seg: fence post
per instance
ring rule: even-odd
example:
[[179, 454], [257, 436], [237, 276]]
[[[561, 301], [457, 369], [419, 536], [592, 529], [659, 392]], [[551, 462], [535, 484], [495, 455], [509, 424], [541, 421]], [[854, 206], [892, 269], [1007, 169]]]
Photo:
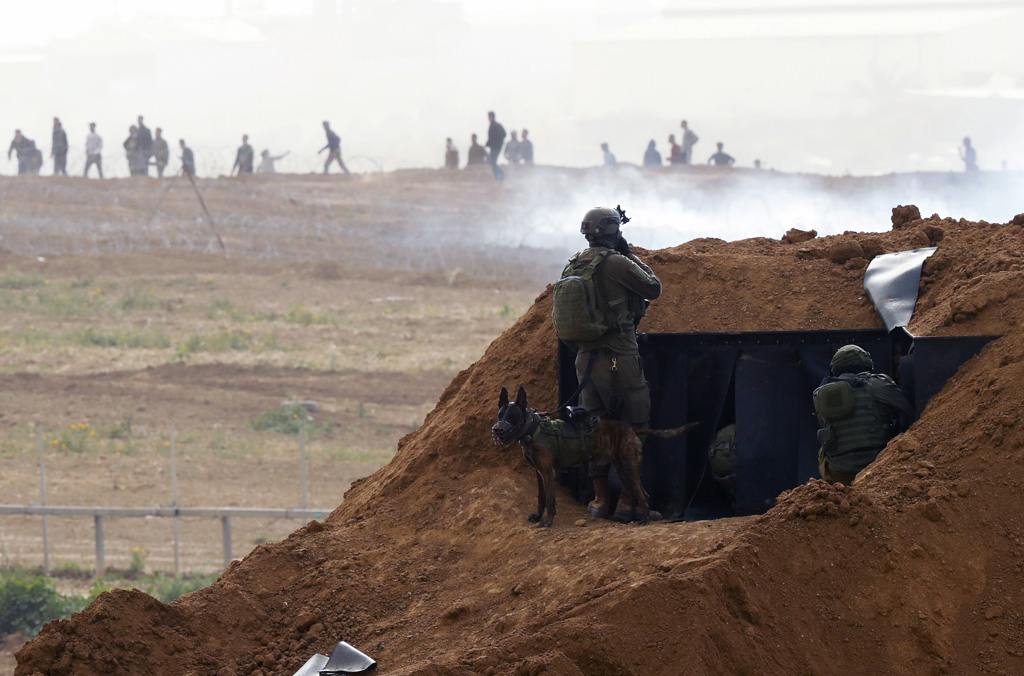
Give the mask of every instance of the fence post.
[[[43, 431], [39, 428], [38, 433], [38, 444], [41, 487], [41, 505], [46, 506], [46, 490]], [[44, 575], [48, 576], [50, 572], [48, 538], [48, 528], [47, 517], [44, 513], [42, 517], [43, 557], [43, 569]]]
[[176, 467], [176, 436], [173, 424], [170, 430], [171, 477], [172, 483], [172, 504], [175, 510], [175, 514], [173, 518], [174, 560], [174, 574], [176, 578], [180, 577], [180, 550], [179, 527], [179, 518], [177, 514], [178, 498]]
[[302, 509], [308, 509], [308, 496], [307, 473], [305, 447], [305, 431], [304, 428], [300, 431], [300, 460], [302, 492]]
[[223, 546], [224, 568], [228, 568], [233, 560], [232, 551], [232, 525], [230, 516], [225, 515], [221, 517], [222, 523]]
[[105, 560], [104, 524], [102, 515], [97, 514], [94, 517], [95, 526], [96, 576], [98, 578], [103, 576], [106, 569]]

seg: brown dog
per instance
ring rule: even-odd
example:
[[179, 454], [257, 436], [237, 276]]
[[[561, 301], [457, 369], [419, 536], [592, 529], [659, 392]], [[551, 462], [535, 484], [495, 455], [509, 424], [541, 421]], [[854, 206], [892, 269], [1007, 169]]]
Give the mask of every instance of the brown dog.
[[670, 430], [634, 429], [626, 423], [601, 419], [592, 429], [592, 433], [576, 435], [582, 440], [579, 454], [565, 448], [571, 446], [545, 432], [553, 427], [549, 418], [528, 407], [525, 389], [520, 387], [515, 401], [510, 401], [507, 389], [502, 388], [499, 398], [498, 421], [491, 429], [496, 444], [520, 443], [525, 459], [535, 469], [538, 487], [538, 510], [526, 518], [541, 527], [550, 527], [556, 513], [555, 486], [557, 471], [581, 462], [595, 460], [602, 464], [614, 464], [622, 485], [622, 500], [627, 500], [631, 510], [629, 521], [638, 520], [642, 525], [649, 522], [649, 497], [642, 484], [640, 471], [642, 455], [642, 443], [638, 435], [651, 435], [661, 438], [670, 438], [683, 433], [697, 424], [693, 423]]

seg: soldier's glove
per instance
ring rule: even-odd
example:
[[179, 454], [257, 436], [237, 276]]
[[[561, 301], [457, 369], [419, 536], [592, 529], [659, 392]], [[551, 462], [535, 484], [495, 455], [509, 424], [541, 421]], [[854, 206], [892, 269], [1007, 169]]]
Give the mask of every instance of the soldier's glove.
[[624, 237], [620, 234], [619, 238], [614, 247], [615, 251], [625, 256], [629, 256], [633, 254], [627, 242]]

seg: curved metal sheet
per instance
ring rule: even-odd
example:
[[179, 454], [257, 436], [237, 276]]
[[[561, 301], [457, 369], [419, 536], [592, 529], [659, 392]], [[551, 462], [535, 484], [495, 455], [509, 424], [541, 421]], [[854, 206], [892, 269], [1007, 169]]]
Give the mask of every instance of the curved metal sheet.
[[864, 275], [864, 288], [888, 330], [907, 325], [913, 316], [919, 291], [921, 272], [923, 261], [935, 253], [937, 247], [929, 247], [876, 256], [869, 265]]
[[319, 672], [320, 676], [333, 676], [341, 674], [349, 675], [364, 674], [368, 673], [375, 669], [377, 665], [376, 661], [343, 641], [339, 641], [335, 646], [327, 663]]
[[293, 674], [293, 676], [318, 676], [319, 672], [328, 662], [329, 658], [325, 655], [317, 653], [312, 656], [300, 669]]

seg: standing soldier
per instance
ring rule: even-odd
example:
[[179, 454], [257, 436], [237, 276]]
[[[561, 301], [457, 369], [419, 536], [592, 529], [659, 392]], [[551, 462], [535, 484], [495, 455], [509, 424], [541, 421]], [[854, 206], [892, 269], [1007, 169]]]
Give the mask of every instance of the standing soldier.
[[858, 473], [875, 460], [891, 438], [908, 427], [914, 412], [911, 404], [892, 379], [885, 375], [873, 373], [873, 362], [869, 353], [855, 345], [846, 345], [837, 350], [830, 363], [830, 374], [813, 393], [813, 403], [820, 425], [817, 436], [821, 446], [819, 450], [819, 472], [825, 481], [851, 484]]
[[506, 134], [504, 127], [496, 121], [495, 113], [492, 111], [487, 114], [489, 122], [488, 133], [487, 146], [489, 154], [488, 159], [490, 165], [495, 179], [500, 181], [504, 179], [504, 172], [497, 164]]
[[148, 169], [151, 158], [153, 154], [153, 138], [149, 128], [144, 125], [143, 120], [143, 116], [139, 115], [137, 119], [138, 123], [137, 137], [138, 163], [139, 175], [143, 175], [148, 176]]
[[[589, 244], [588, 248], [574, 255], [563, 270], [562, 277], [577, 276], [593, 281], [598, 328], [585, 327], [585, 331], [598, 337], [588, 340], [573, 341], [572, 345], [577, 351], [575, 364], [579, 381], [583, 385], [578, 402], [591, 414], [641, 428], [648, 426], [650, 414], [650, 396], [638, 350], [636, 326], [644, 315], [649, 301], [659, 297], [662, 289], [660, 279], [630, 249], [619, 228], [624, 221], [624, 212], [607, 207], [595, 207], [584, 214], [580, 230]], [[613, 514], [608, 492], [609, 465], [592, 465], [588, 469], [594, 485], [595, 498], [588, 506], [588, 512], [599, 518], [627, 518], [637, 498], [624, 491]], [[556, 292], [554, 318], [559, 335], [564, 341], [574, 327], [563, 328], [558, 320], [562, 309]], [[661, 516], [652, 511], [652, 518]]]
[[330, 126], [328, 121], [324, 121], [323, 126], [326, 134], [327, 144], [317, 154], [321, 153], [325, 150], [329, 150], [329, 154], [324, 166], [324, 174], [329, 174], [329, 168], [331, 163], [336, 160], [340, 167], [346, 174], [350, 174], [342, 159], [341, 148], [341, 140], [339, 136], [331, 130]]
[[242, 140], [242, 145], [237, 149], [235, 161], [231, 172], [232, 176], [237, 168], [239, 174], [253, 174], [254, 150], [252, 146], [248, 144], [248, 135], [243, 133]]
[[152, 148], [154, 158], [159, 178], [162, 178], [165, 169], [169, 162], [169, 145], [162, 135], [162, 128], [157, 127], [155, 131]]
[[522, 161], [526, 164], [531, 165], [534, 163], [534, 153], [532, 141], [529, 138], [529, 134], [528, 129], [522, 129], [519, 152]]
[[181, 158], [182, 162], [182, 171], [188, 176], [195, 177], [195, 161], [193, 151], [187, 147], [184, 139], [180, 139], [179, 144], [182, 150], [182, 154]]
[[54, 166], [53, 175], [67, 175], [66, 166], [66, 162], [69, 146], [66, 134], [59, 119], [55, 117], [53, 120], [53, 130], [52, 137], [51, 156], [54, 160]]
[[103, 179], [102, 166], [102, 151], [103, 143], [102, 138], [96, 131], [96, 124], [92, 121], [89, 125], [90, 130], [86, 140], [86, 161], [83, 176], [87, 177], [90, 168], [93, 164], [97, 167], [99, 178]]

